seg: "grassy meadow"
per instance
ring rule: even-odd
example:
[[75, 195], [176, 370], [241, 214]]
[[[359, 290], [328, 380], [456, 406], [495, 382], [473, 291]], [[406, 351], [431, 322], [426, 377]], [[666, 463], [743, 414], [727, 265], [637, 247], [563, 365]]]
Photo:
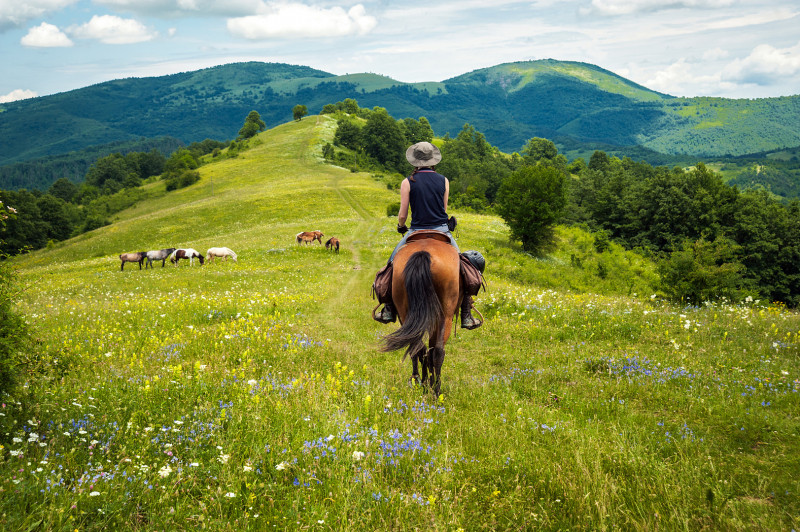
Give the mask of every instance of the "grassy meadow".
[[[395, 329], [372, 321], [371, 281], [399, 238], [385, 208], [398, 197], [376, 177], [323, 164], [321, 144], [332, 137], [335, 122], [324, 117], [309, 117], [260, 134], [249, 151], [200, 167], [201, 181], [187, 188], [162, 194], [163, 183], [151, 183], [151, 198], [119, 214], [114, 224], [14, 260], [24, 289], [20, 307], [30, 324], [46, 377], [31, 381], [17, 398], [5, 398], [0, 411], [3, 445], [0, 454], [0, 528], [7, 530], [611, 530], [790, 530], [800, 528], [800, 315], [756, 300], [743, 305], [673, 306], [656, 296], [653, 266], [619, 248], [597, 255], [590, 236], [578, 229], [559, 228], [559, 248], [546, 259], [529, 257], [508, 241], [506, 226], [496, 217], [458, 213], [460, 248], [481, 250], [487, 258], [488, 291], [476, 300], [487, 322], [477, 331], [457, 331], [448, 344], [439, 398], [409, 384], [410, 364], [400, 353], [380, 353], [379, 338]], [[140, 270], [130, 263], [120, 272], [118, 253], [172, 247], [230, 246], [240, 260]], [[293, 242], [296, 232], [317, 229], [342, 241], [340, 254]]]

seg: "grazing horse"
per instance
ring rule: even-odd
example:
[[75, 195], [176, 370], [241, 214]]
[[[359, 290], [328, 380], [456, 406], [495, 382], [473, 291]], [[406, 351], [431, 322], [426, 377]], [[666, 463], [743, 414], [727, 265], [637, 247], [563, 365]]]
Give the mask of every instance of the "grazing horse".
[[153, 261], [162, 260], [162, 269], [165, 265], [166, 259], [174, 252], [176, 248], [167, 248], [159, 250], [151, 250], [146, 253], [146, 257], [147, 261], [145, 265], [145, 269], [149, 266], [152, 270], [153, 266], [152, 265]]
[[223, 257], [226, 262], [228, 257], [232, 258], [234, 262], [237, 262], [237, 254], [229, 248], [225, 247], [212, 247], [207, 250], [206, 256], [211, 263], [215, 257]]
[[324, 235], [321, 231], [317, 230], [313, 231], [307, 231], [301, 232], [296, 235], [296, 241], [298, 244], [303, 243], [310, 243], [314, 241], [314, 240], [318, 240], [321, 246], [322, 242], [321, 239]]
[[204, 264], [204, 256], [197, 251], [191, 248], [186, 248], [184, 249], [176, 249], [170, 256], [170, 261], [177, 267], [180, 259], [186, 259], [190, 260], [190, 266], [193, 266], [193, 258], [198, 258], [201, 266]]
[[337, 254], [339, 251], [340, 242], [338, 238], [334, 237], [331, 237], [330, 239], [326, 241], [325, 245], [326, 249], [335, 250]]
[[124, 264], [127, 262], [138, 262], [140, 270], [142, 269], [142, 264], [146, 257], [146, 252], [134, 252], [130, 253], [124, 253], [119, 256], [121, 263], [121, 271], [124, 271]]
[[[382, 351], [387, 352], [407, 347], [404, 357], [411, 355], [413, 368], [412, 379], [419, 382], [418, 363], [421, 357], [422, 369], [422, 384], [430, 386], [436, 394], [440, 393], [441, 369], [445, 355], [444, 346], [450, 336], [454, 318], [459, 308], [463, 296], [460, 285], [460, 273], [459, 254], [443, 234], [433, 231], [417, 231], [398, 252], [394, 260], [394, 272], [392, 282], [392, 295], [400, 320], [401, 328], [383, 338]], [[428, 340], [428, 350], [423, 343], [425, 335]]]

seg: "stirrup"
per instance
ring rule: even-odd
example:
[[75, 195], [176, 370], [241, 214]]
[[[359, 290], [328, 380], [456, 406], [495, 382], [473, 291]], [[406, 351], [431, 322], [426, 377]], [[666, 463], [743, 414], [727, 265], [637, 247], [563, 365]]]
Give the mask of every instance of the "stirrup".
[[[482, 314], [474, 306], [470, 300], [470, 310], [465, 314], [462, 309], [461, 316], [461, 327], [468, 330], [472, 330], [478, 328], [483, 324], [484, 320]], [[471, 311], [473, 308], [481, 318], [478, 320], [472, 316]], [[471, 321], [471, 324], [465, 324], [465, 318], [468, 316]]]
[[[384, 324], [392, 323], [396, 321], [396, 313], [393, 312], [385, 306], [377, 315], [375, 311], [381, 306], [380, 302], [372, 311], [372, 316], [374, 320]], [[387, 309], [389, 315], [387, 317]]]

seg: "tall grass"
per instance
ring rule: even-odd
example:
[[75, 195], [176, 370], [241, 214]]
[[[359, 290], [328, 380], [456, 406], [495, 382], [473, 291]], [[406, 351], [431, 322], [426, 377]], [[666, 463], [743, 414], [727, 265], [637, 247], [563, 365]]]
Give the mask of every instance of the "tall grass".
[[[380, 354], [379, 338], [394, 329], [371, 321], [370, 283], [398, 238], [384, 211], [397, 196], [367, 176], [327, 166], [318, 159], [320, 141], [331, 138], [326, 119], [311, 117], [261, 134], [258, 145], [235, 158], [201, 167], [201, 182], [122, 212], [114, 225], [17, 260], [26, 289], [20, 307], [31, 323], [41, 353], [55, 363], [46, 380], [31, 381], [19, 397], [5, 399], [0, 410], [3, 435], [0, 522], [6, 530], [190, 529], [446, 530], [593, 529], [793, 529], [800, 524], [798, 418], [800, 321], [794, 312], [762, 302], [682, 308], [663, 303], [654, 292], [652, 267], [619, 249], [600, 255], [592, 250], [590, 235], [562, 228], [560, 250], [546, 260], [529, 257], [507, 242], [507, 228], [495, 217], [460, 214], [460, 248], [481, 250], [487, 256], [489, 291], [476, 299], [487, 323], [476, 331], [458, 331], [447, 345], [440, 398], [407, 383], [410, 370], [399, 353]], [[231, 246], [240, 262], [119, 271], [117, 253], [168, 246]], [[343, 241], [338, 256], [317, 244], [297, 246], [294, 234], [315, 228]], [[604, 261], [605, 279], [596, 273]]]

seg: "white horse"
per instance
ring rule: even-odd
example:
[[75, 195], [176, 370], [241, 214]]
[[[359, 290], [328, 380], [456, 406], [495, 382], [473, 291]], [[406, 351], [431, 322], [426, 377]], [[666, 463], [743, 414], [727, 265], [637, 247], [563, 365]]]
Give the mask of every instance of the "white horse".
[[212, 247], [207, 250], [206, 256], [210, 262], [216, 257], [224, 258], [226, 262], [228, 257], [232, 258], [234, 262], [237, 262], [237, 255], [234, 251], [229, 248], [225, 247]]
[[179, 259], [186, 259], [190, 260], [190, 266], [193, 266], [193, 258], [198, 258], [201, 266], [204, 264], [204, 256], [194, 249], [190, 248], [186, 248], [184, 249], [175, 249], [170, 256], [170, 262], [177, 267]]

